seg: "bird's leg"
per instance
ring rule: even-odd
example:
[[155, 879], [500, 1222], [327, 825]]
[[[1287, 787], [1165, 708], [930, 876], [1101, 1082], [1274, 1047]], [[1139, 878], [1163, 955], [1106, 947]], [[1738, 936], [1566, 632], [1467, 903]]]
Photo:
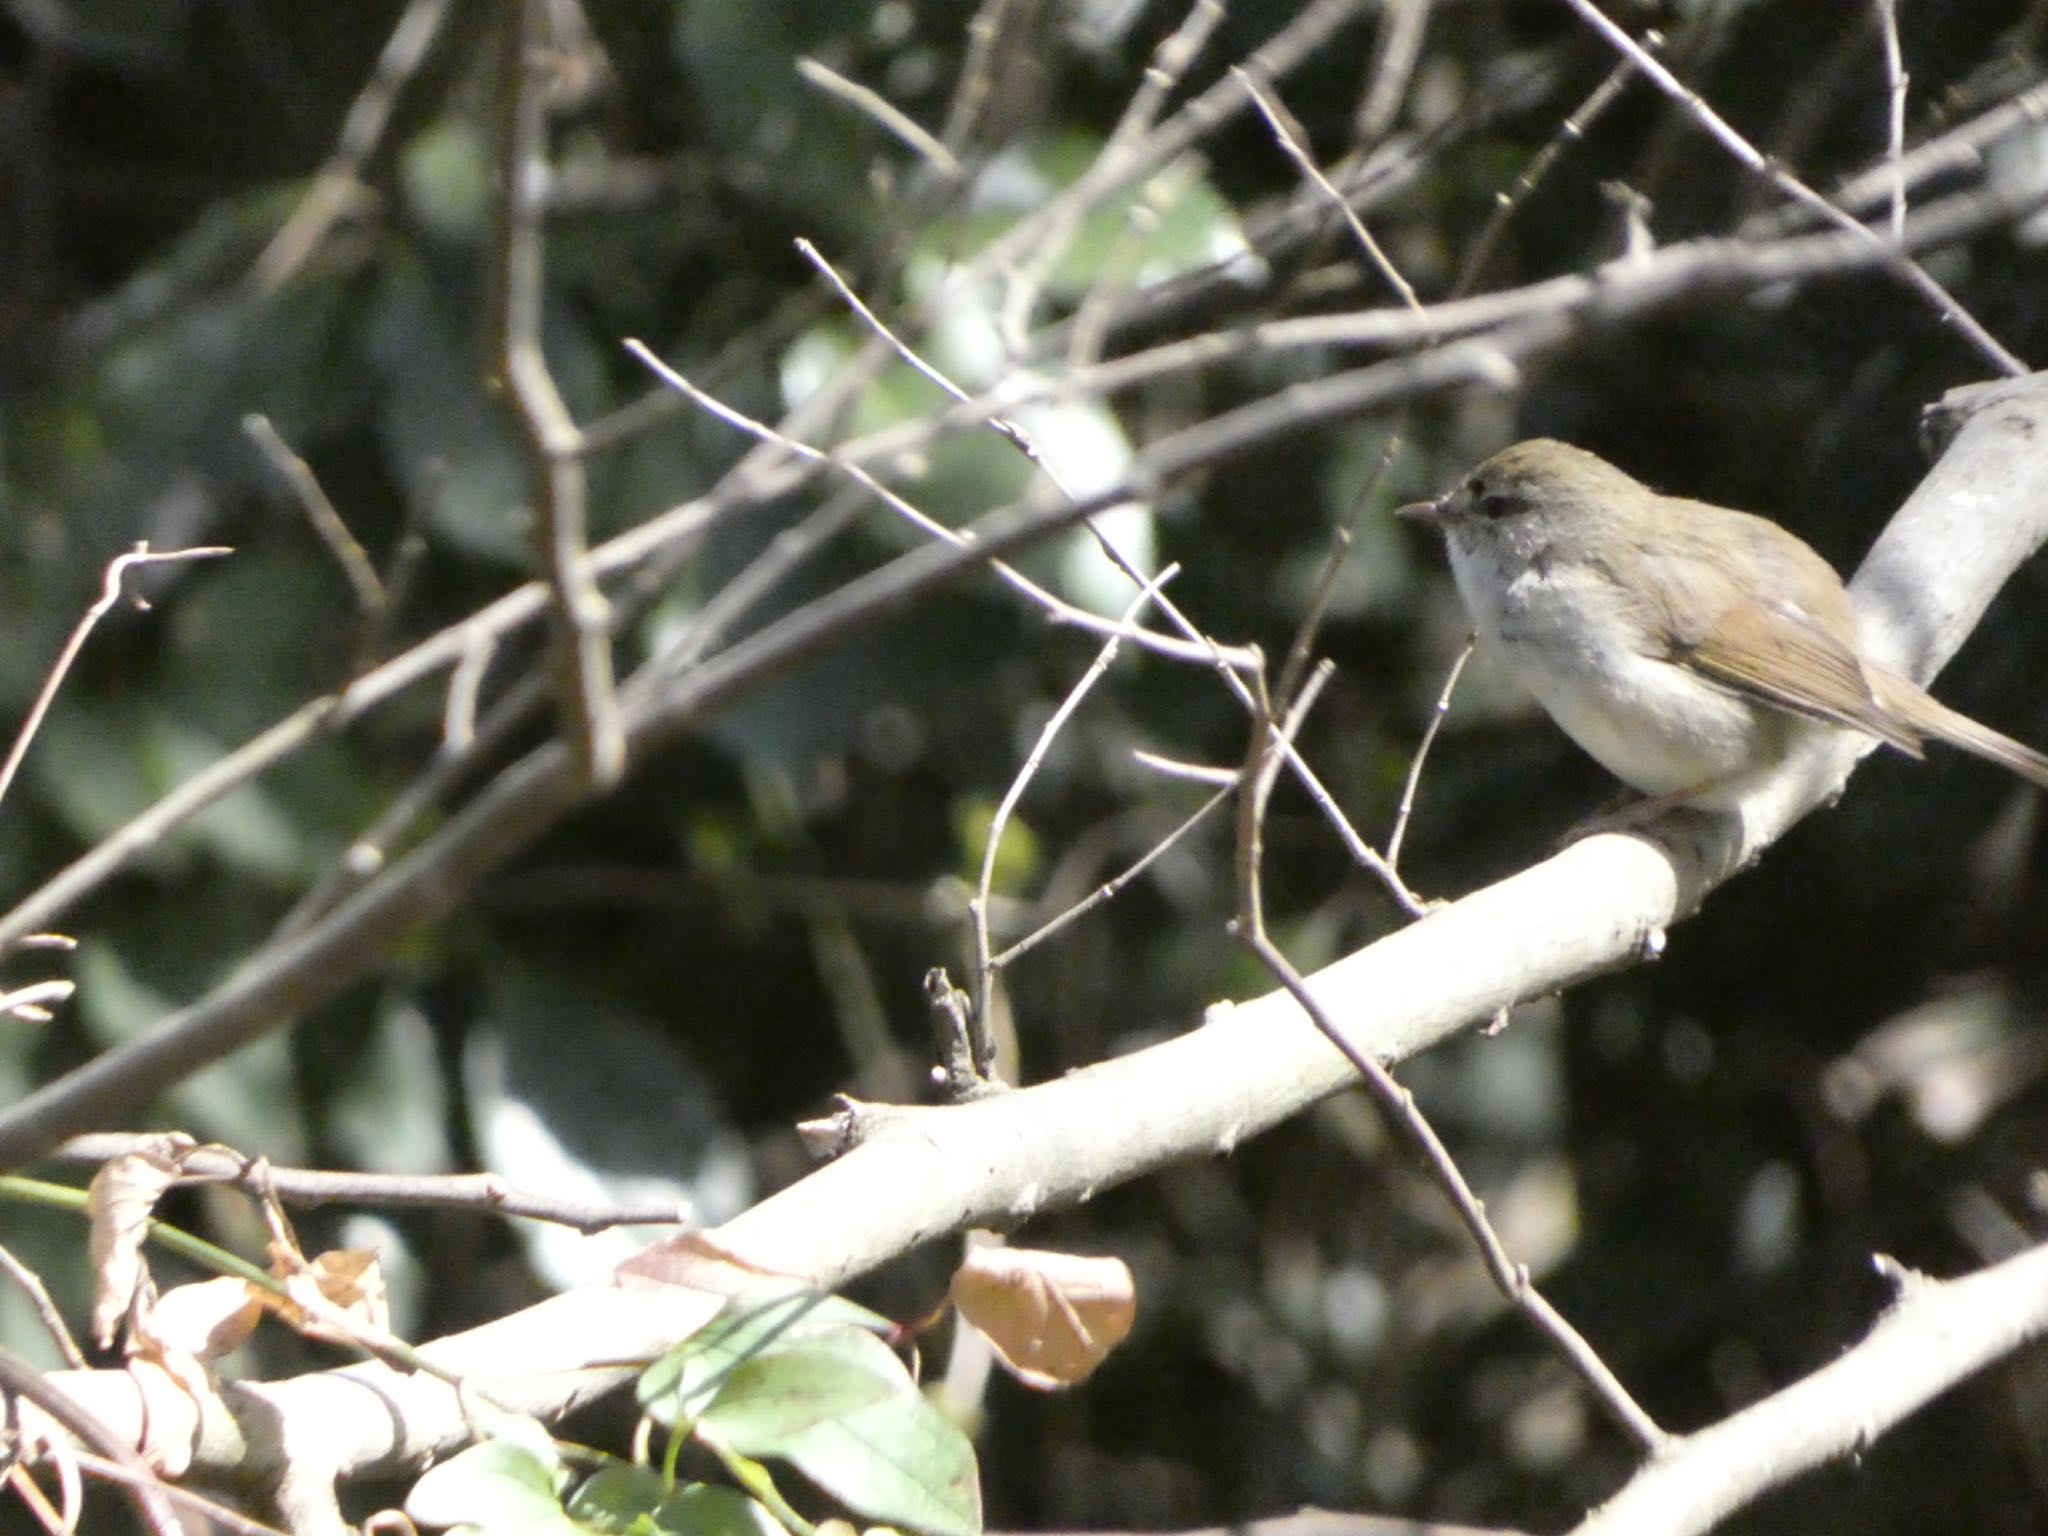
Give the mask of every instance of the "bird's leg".
[[[1558, 840], [1555, 846], [1558, 851], [1581, 839], [1601, 833], [1619, 833], [1639, 830], [1670, 812], [1691, 807], [1698, 799], [1727, 785], [1736, 775], [1725, 775], [1709, 779], [1684, 789], [1655, 796], [1625, 798], [1573, 824]], [[1712, 810], [1702, 809], [1701, 814], [1718, 814]]]

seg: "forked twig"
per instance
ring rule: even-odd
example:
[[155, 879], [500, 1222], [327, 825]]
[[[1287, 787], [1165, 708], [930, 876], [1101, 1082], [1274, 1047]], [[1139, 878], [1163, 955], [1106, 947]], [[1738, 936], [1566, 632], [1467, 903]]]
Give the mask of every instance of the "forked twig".
[[[71, 632], [36, 697], [0, 769], [0, 801], [3, 801], [37, 732], [73, 663], [98, 621], [122, 599], [122, 580], [128, 570], [139, 566], [220, 557], [233, 552], [226, 546], [203, 546], [164, 552], [151, 552], [145, 540], [109, 563], [103, 575], [102, 594], [84, 613]], [[137, 596], [138, 606], [147, 607], [147, 602]]]
[[497, 364], [531, 468], [535, 557], [547, 581], [555, 623], [554, 674], [565, 726], [588, 784], [601, 791], [616, 784], [625, 770], [626, 746], [616, 698], [608, 605], [591, 569], [586, 536], [587, 477], [578, 429], [547, 364], [542, 345], [543, 245], [540, 207], [548, 168], [543, 48], [549, 25], [549, 0], [519, 0], [502, 14], [502, 196], [498, 257]]
[[[1119, 638], [1114, 635], [1107, 639], [1088, 668], [1049, 717], [997, 807], [988, 827], [975, 895], [968, 904], [975, 960], [973, 1015], [987, 1029], [990, 992], [997, 967], [992, 951], [987, 911], [1003, 832], [1024, 792], [1042, 764], [1058, 734], [1096, 684], [1106, 674], [1119, 652]], [[1142, 611], [1179, 571], [1171, 564], [1132, 600], [1121, 617], [1122, 624], [1134, 625]]]
[[1145, 853], [1116, 875], [1098, 885], [1084, 898], [1066, 907], [1055, 916], [995, 956], [992, 962], [996, 969], [1004, 968], [1041, 943], [1055, 935], [1099, 905], [1112, 899], [1197, 826], [1222, 806], [1236, 790], [1236, 774], [1229, 774], [1225, 784], [1215, 790], [1207, 800], [1156, 842]]
[[1953, 324], [1998, 371], [2011, 378], [2026, 374], [2027, 366], [1992, 336], [1920, 263], [1903, 254], [1897, 246], [1833, 204], [1752, 145], [1693, 90], [1688, 87], [1589, 0], [1563, 0], [1618, 51], [1633, 59], [1638, 69], [1686, 112], [1743, 166], [1831, 224], [1887, 251], [1882, 264], [1927, 299], [1943, 319]]
[[1350, 1063], [1392, 1129], [1407, 1143], [1446, 1192], [1501, 1294], [1538, 1327], [1624, 1430], [1646, 1451], [1655, 1451], [1670, 1438], [1638, 1404], [1593, 1348], [1535, 1287], [1525, 1267], [1512, 1260], [1484, 1212], [1483, 1206], [1412, 1096], [1379, 1061], [1353, 1043], [1265, 930], [1262, 902], [1263, 804], [1252, 788], [1269, 777], [1277, 744], [1299, 726], [1298, 717], [1281, 724], [1268, 716], [1256, 720], [1247, 764], [1236, 862], [1239, 894], [1238, 936], [1296, 1002], [1316, 1028]]

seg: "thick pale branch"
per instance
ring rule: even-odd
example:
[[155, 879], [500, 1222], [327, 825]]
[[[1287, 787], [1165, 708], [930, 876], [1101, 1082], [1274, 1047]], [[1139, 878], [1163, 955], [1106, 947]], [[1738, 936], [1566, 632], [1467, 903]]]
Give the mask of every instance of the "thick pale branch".
[[1670, 1442], [1622, 1490], [1576, 1529], [1573, 1536], [1689, 1536], [1703, 1532], [1765, 1492], [1829, 1461], [1860, 1454], [1892, 1427], [1948, 1388], [2048, 1334], [2048, 1246], [2040, 1246], [1974, 1275], [1942, 1283], [1903, 1275], [1902, 1294], [1862, 1343], [1811, 1376], [1708, 1428]]

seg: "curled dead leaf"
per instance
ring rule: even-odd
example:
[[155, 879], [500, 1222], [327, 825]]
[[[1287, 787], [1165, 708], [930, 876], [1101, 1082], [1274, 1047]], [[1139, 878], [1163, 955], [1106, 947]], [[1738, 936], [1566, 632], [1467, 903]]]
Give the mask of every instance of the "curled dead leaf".
[[141, 1251], [156, 1204], [181, 1176], [184, 1158], [195, 1146], [190, 1137], [165, 1136], [155, 1145], [111, 1159], [98, 1170], [88, 1187], [89, 1251], [95, 1282], [92, 1327], [94, 1342], [103, 1349], [111, 1345], [123, 1319], [128, 1316], [149, 1279]]
[[1086, 1378], [1129, 1333], [1136, 1315], [1135, 1281], [1127, 1265], [1117, 1258], [990, 1246], [972, 1251], [953, 1277], [949, 1292], [963, 1319], [986, 1337], [1001, 1364], [1025, 1384], [1044, 1391], [1068, 1387]]
[[240, 1345], [254, 1329], [263, 1312], [262, 1291], [235, 1277], [222, 1277], [172, 1288], [137, 1313], [130, 1352], [160, 1359], [184, 1357], [203, 1362], [215, 1359]]
[[764, 1279], [800, 1281], [799, 1277], [761, 1267], [718, 1243], [701, 1231], [689, 1231], [657, 1243], [621, 1263], [613, 1273], [621, 1282], [646, 1282], [701, 1291], [715, 1295], [735, 1295], [758, 1289]]
[[264, 1293], [265, 1304], [274, 1308], [283, 1320], [306, 1337], [351, 1345], [366, 1335], [383, 1335], [389, 1328], [388, 1298], [379, 1254], [373, 1249], [329, 1250], [309, 1260], [273, 1244], [272, 1271], [286, 1285], [287, 1301]]

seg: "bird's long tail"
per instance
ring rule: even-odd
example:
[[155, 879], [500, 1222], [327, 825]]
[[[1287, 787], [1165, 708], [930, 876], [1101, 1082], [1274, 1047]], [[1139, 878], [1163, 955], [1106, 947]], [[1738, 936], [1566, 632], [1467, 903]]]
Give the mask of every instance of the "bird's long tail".
[[1944, 741], [2006, 769], [2048, 790], [2048, 756], [1945, 706], [1915, 684], [1899, 675], [1871, 667], [1868, 671], [1880, 704], [1887, 712], [1918, 733]]

